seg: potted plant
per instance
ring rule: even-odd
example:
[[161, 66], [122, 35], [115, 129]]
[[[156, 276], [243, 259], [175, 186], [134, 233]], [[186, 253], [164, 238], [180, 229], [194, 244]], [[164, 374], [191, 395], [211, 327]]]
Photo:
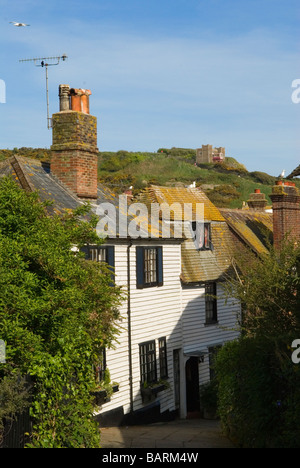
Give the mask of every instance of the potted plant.
[[102, 404], [110, 401], [111, 399], [112, 394], [118, 391], [119, 391], [119, 385], [115, 382], [111, 382], [110, 374], [109, 369], [105, 369], [104, 375], [104, 379], [101, 381], [99, 383], [96, 387], [92, 394], [95, 398], [95, 402], [97, 406], [103, 405]]
[[141, 389], [142, 399], [144, 403], [153, 401], [157, 396], [158, 393], [170, 387], [169, 382], [168, 382], [164, 380], [160, 380], [158, 381], [149, 383], [145, 382], [141, 385]]

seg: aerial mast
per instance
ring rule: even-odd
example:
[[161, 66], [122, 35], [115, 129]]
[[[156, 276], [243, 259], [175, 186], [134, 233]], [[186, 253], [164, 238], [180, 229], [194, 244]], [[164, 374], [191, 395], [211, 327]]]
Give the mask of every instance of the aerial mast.
[[48, 81], [48, 67], [58, 65], [60, 61], [61, 60], [65, 61], [67, 59], [67, 55], [63, 54], [62, 56], [46, 57], [39, 58], [23, 59], [19, 60], [19, 62], [30, 62], [28, 61], [34, 62], [34, 66], [41, 67], [45, 68], [46, 76], [46, 89], [47, 109], [47, 126], [49, 130], [52, 126], [51, 119], [49, 115], [49, 102]]

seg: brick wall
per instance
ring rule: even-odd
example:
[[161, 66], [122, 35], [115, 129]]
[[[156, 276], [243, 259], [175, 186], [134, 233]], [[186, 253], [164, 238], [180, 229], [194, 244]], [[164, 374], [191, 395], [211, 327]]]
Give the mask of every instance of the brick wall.
[[300, 242], [300, 195], [299, 191], [292, 182], [286, 182], [285, 184], [278, 182], [273, 188], [270, 196], [273, 206], [273, 228], [274, 246], [279, 249], [282, 242], [286, 237], [287, 238], [296, 242]]
[[71, 110], [56, 113], [52, 116], [53, 134], [53, 143], [51, 147], [51, 174], [56, 177], [79, 197], [86, 199], [97, 199], [97, 155], [98, 151], [97, 144], [97, 118], [91, 115]]

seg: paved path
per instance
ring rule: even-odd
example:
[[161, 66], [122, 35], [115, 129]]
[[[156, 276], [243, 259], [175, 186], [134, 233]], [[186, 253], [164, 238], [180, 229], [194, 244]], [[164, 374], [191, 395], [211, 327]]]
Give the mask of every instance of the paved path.
[[101, 428], [101, 444], [102, 448], [234, 448], [233, 444], [222, 434], [220, 427], [219, 422], [214, 420], [195, 419], [193, 420], [177, 420], [165, 423], [158, 423], [141, 426], [129, 426]]

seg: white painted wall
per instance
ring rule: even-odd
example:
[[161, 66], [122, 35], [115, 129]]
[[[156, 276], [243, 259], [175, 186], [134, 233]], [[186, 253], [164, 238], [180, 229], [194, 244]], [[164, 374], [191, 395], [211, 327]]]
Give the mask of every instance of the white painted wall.
[[[217, 286], [218, 306], [218, 324], [210, 325], [205, 325], [205, 308], [204, 287], [195, 285], [191, 286], [182, 286], [180, 281], [181, 263], [181, 244], [163, 244], [163, 262], [164, 282], [163, 286], [140, 289], [136, 289], [136, 247], [135, 243], [130, 249], [130, 281], [131, 325], [133, 382], [133, 407], [134, 411], [146, 406], [142, 401], [140, 389], [140, 377], [139, 344], [152, 340], [156, 340], [156, 354], [159, 379], [159, 358], [158, 339], [165, 336], [167, 340], [169, 388], [158, 395], [162, 412], [175, 410], [174, 392], [173, 353], [174, 349], [180, 349], [181, 399], [180, 417], [186, 417], [185, 386], [185, 364], [187, 360], [186, 353], [208, 348], [236, 338], [238, 334], [236, 326], [237, 317], [240, 313], [240, 305], [234, 301], [225, 301], [225, 296], [221, 283]], [[110, 402], [103, 404], [101, 413], [123, 406], [125, 414], [130, 412], [129, 364], [128, 341], [127, 301], [120, 309], [123, 319], [121, 323], [122, 331], [116, 343], [116, 350], [107, 350], [107, 364], [110, 371], [112, 381], [119, 382], [119, 392], [115, 393]], [[115, 245], [115, 263], [116, 283], [123, 286], [127, 291], [127, 244]], [[203, 362], [199, 363], [199, 383], [203, 384], [209, 380], [209, 361], [207, 355]], [[148, 246], [158, 244], [152, 241], [144, 244]]]

